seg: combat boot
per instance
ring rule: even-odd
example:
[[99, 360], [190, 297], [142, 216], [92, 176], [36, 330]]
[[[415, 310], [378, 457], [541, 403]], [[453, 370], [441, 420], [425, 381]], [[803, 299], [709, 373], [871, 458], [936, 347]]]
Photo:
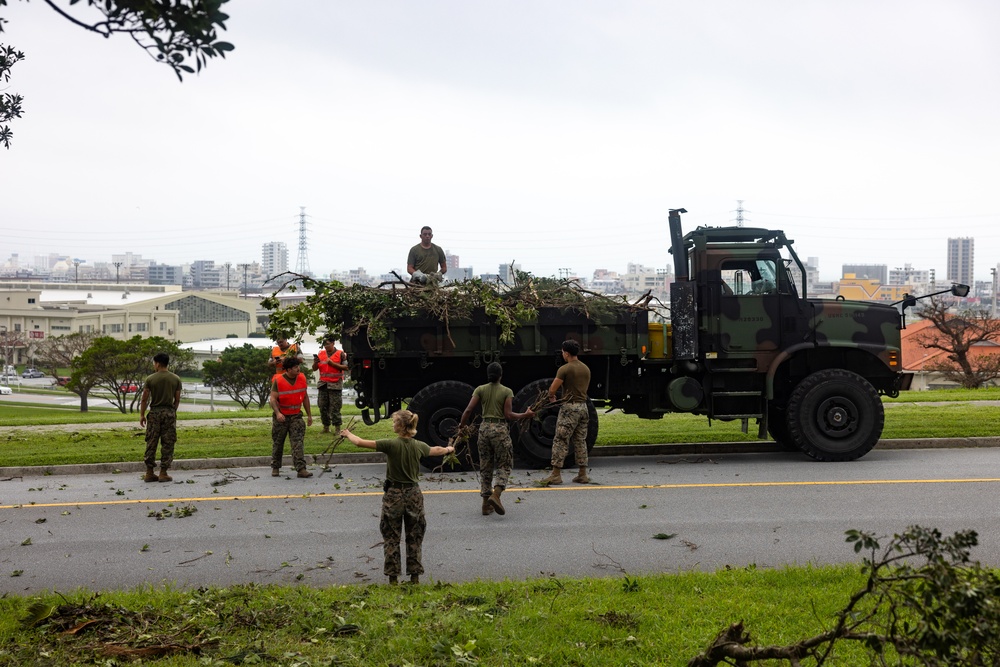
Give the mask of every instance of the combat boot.
[[482, 515], [486, 516], [492, 514], [494, 511], [494, 507], [490, 503], [490, 497], [484, 497], [483, 500], [482, 511]]
[[586, 484], [590, 483], [590, 479], [587, 474], [587, 466], [581, 466], [579, 470], [579, 474], [572, 479], [574, 483]]
[[150, 466], [146, 466], [146, 473], [142, 480], [145, 482], [157, 482], [158, 480], [156, 473], [155, 475], [154, 467]]
[[314, 475], [305, 468], [301, 468], [303, 469], [298, 470], [297, 475], [298, 478], [310, 478]]
[[492, 507], [498, 515], [505, 515], [505, 509], [502, 504], [500, 499], [503, 489], [499, 486], [493, 486], [493, 494], [486, 500]]
[[553, 465], [551, 474], [539, 482], [542, 486], [549, 485], [557, 485], [563, 483], [561, 476], [561, 468]]
[[172, 477], [167, 474], [167, 468], [161, 466], [159, 475], [157, 479], [158, 482], [172, 482]]

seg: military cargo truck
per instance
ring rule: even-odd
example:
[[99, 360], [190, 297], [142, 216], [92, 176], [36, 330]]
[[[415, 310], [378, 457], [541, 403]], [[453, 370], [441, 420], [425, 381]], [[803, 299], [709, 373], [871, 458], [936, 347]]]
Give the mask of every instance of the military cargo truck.
[[[397, 318], [390, 323], [391, 343], [373, 347], [364, 328], [343, 338], [365, 422], [372, 424], [405, 404], [420, 416], [418, 438], [443, 447], [453, 434], [475, 386], [485, 382], [487, 363], [498, 360], [504, 367], [503, 383], [515, 390], [513, 410], [522, 412], [549, 386], [561, 361], [561, 341], [572, 338], [581, 344], [580, 359], [591, 368], [589, 447], [596, 441], [599, 425], [597, 409], [616, 409], [649, 420], [680, 412], [704, 415], [710, 420], [740, 420], [746, 432], [752, 422], [760, 439], [769, 435], [781, 446], [823, 461], [850, 461], [870, 452], [882, 433], [884, 417], [880, 395], [895, 396], [910, 385], [911, 376], [902, 371], [900, 340], [902, 311], [882, 303], [808, 298], [804, 267], [783, 231], [740, 227], [700, 228], [682, 235], [680, 209], [670, 210], [669, 223], [674, 270], [668, 321], [655, 321], [647, 308], [624, 306], [599, 314], [540, 308], [533, 319], [518, 324], [512, 342], [501, 343], [498, 322], [481, 310], [465, 320], [444, 322], [432, 316]], [[542, 410], [527, 428], [511, 426], [516, 451], [522, 458], [541, 466], [549, 462], [557, 410]], [[474, 439], [465, 455], [469, 461], [477, 458]], [[800, 284], [793, 282], [792, 264], [802, 277]]]

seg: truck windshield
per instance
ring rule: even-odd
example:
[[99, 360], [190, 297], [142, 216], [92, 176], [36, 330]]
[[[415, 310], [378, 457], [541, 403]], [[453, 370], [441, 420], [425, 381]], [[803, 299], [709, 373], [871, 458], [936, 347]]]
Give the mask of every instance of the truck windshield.
[[742, 260], [731, 260], [723, 262], [721, 269], [721, 275], [723, 283], [723, 293], [727, 295], [741, 296], [773, 294], [777, 293], [777, 271], [774, 260], [769, 259]]

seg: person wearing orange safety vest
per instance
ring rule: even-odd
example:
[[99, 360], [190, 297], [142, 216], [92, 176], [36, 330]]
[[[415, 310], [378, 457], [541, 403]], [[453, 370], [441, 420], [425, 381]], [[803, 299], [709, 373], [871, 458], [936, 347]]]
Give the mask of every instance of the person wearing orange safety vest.
[[277, 339], [276, 344], [272, 349], [271, 356], [268, 361], [268, 365], [274, 368], [278, 374], [283, 370], [283, 360], [288, 356], [299, 354], [299, 347], [295, 344], [290, 344], [285, 337]]
[[322, 433], [329, 433], [332, 424], [334, 433], [338, 433], [342, 425], [342, 395], [344, 372], [348, 370], [346, 354], [342, 350], [338, 350], [333, 339], [327, 338], [323, 344], [323, 348], [314, 359], [312, 369], [319, 372], [318, 393], [318, 406], [323, 426]]
[[[286, 357], [283, 362], [284, 370], [273, 377], [270, 395], [270, 405], [273, 411], [272, 424], [272, 476], [277, 477], [280, 473], [286, 437], [290, 440], [293, 463], [299, 478], [308, 478], [314, 475], [306, 469], [304, 453], [304, 438], [307, 425], [312, 425], [311, 408], [307, 392], [306, 376], [299, 371], [301, 360], [296, 357]], [[307, 416], [306, 422], [302, 417], [303, 407]]]

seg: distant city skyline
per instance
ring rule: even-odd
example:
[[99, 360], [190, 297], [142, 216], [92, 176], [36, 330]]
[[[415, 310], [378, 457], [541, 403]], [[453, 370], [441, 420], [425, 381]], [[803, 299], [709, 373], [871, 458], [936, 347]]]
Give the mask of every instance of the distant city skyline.
[[[119, 262], [128, 267], [136, 258], [145, 263], [154, 261], [158, 264], [189, 266], [201, 261], [214, 261], [218, 268], [228, 263], [233, 267], [243, 263], [259, 263], [261, 272], [268, 277], [290, 270], [291, 257], [288, 242], [271, 240], [259, 243], [253, 257], [234, 257], [231, 251], [226, 255], [229, 259], [207, 257], [202, 255], [181, 261], [172, 261], [155, 255], [156, 247], [104, 254], [92, 254], [90, 258], [57, 251], [28, 254], [10, 251], [0, 257], [0, 268], [7, 267], [16, 253], [21, 269], [34, 268], [40, 259], [49, 262], [56, 257], [80, 260], [84, 269], [106, 263]], [[973, 237], [949, 238], [944, 231], [939, 246], [940, 264], [922, 265], [905, 257], [899, 257], [894, 261], [826, 263], [822, 254], [808, 253], [808, 257], [819, 261], [819, 280], [826, 282], [839, 280], [848, 267], [879, 266], [886, 267], [887, 274], [876, 276], [887, 283], [887, 275], [909, 266], [910, 272], [931, 272], [939, 283], [967, 280], [971, 267], [978, 264], [980, 275], [974, 276], [971, 283], [992, 281], [991, 270], [1000, 265], [997, 261], [973, 261], [978, 250]], [[392, 271], [405, 272], [405, 253], [409, 246], [403, 243], [395, 264], [381, 253], [387, 262], [379, 264], [359, 262], [335, 267], [328, 257], [330, 247], [324, 238], [309, 238], [309, 259], [313, 275], [320, 277], [342, 274], [362, 268], [370, 275], [382, 275]], [[662, 268], [672, 267], [672, 259], [665, 245], [660, 262], [641, 261], [626, 259], [616, 263], [590, 267], [574, 265], [572, 258], [560, 260], [557, 267], [548, 271], [534, 267], [528, 262], [514, 261], [521, 269], [537, 275], [560, 277], [568, 268], [573, 275], [591, 279], [596, 272], [607, 271], [624, 273], [628, 264], [640, 264]], [[456, 246], [439, 243], [451, 259], [448, 267], [455, 268], [454, 260], [459, 259], [461, 268], [471, 268], [473, 275], [505, 273], [500, 267], [509, 265], [511, 261], [498, 261], [490, 264], [466, 262], [463, 258], [475, 256]], [[805, 263], [807, 254], [797, 247], [796, 252]], [[46, 245], [58, 246], [59, 240], [47, 241]], [[169, 257], [176, 257], [179, 250], [171, 249]], [[335, 257], [354, 254], [337, 252]], [[0, 242], [0, 249], [6, 250], [7, 244]]]

